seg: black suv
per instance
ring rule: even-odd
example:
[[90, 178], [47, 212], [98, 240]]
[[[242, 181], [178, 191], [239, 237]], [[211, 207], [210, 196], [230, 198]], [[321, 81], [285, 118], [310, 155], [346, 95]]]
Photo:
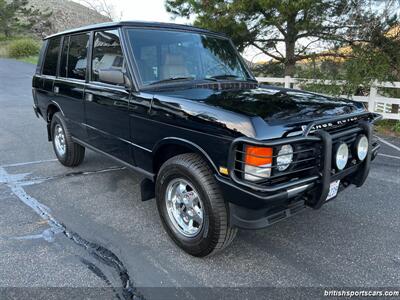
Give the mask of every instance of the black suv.
[[233, 240], [238, 228], [259, 229], [297, 213], [307, 206], [317, 209], [349, 185], [362, 186], [369, 172], [371, 160], [376, 156], [379, 146], [372, 138], [372, 123], [380, 116], [369, 112], [361, 103], [297, 90], [259, 85], [229, 39], [221, 34], [183, 25], [135, 22], [120, 22], [94, 25], [56, 34], [45, 39], [33, 83], [34, 112], [47, 122], [48, 140], [53, 142], [55, 154], [63, 166], [74, 167], [83, 162], [86, 147], [97, 151], [144, 175], [141, 190], [143, 201], [155, 197], [163, 225], [174, 242], [187, 252], [196, 256], [206, 256], [224, 248]]

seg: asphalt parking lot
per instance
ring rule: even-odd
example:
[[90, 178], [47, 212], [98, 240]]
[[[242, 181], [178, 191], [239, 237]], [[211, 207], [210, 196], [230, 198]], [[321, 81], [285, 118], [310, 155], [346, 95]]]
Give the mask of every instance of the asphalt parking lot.
[[[352, 187], [318, 211], [308, 209], [290, 219], [258, 231], [240, 231], [232, 246], [222, 253], [210, 258], [200, 259], [189, 256], [176, 247], [162, 228], [154, 201], [141, 202], [139, 188], [141, 178], [98, 154], [88, 151], [84, 163], [76, 169], [65, 168], [55, 160], [51, 144], [47, 142], [45, 123], [35, 117], [32, 109], [31, 80], [35, 66], [16, 61], [0, 59], [0, 287], [49, 287], [54, 294], [57, 290], [72, 293], [71, 287], [81, 287], [78, 293], [97, 292], [104, 287], [105, 298], [119, 297], [124, 298], [134, 297], [150, 299], [176, 295], [182, 298], [197, 299], [200, 292], [199, 287], [371, 287], [398, 287], [400, 282], [400, 140], [387, 139], [393, 146], [382, 144], [381, 154], [374, 162], [367, 183], [360, 189]], [[172, 287], [178, 289], [154, 289], [154, 287]], [[265, 296], [265, 290], [259, 289], [260, 297]], [[235, 292], [232, 288], [224, 292]]]

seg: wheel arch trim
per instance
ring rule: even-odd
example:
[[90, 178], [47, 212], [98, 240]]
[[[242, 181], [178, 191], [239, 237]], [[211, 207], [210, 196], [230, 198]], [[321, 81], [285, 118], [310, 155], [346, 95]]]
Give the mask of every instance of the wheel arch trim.
[[177, 145], [186, 147], [194, 151], [194, 152], [199, 154], [206, 159], [207, 162], [212, 168], [216, 173], [219, 173], [217, 167], [214, 162], [205, 150], [200, 146], [195, 143], [185, 139], [176, 137], [166, 137], [156, 143], [152, 150], [153, 156], [154, 157], [158, 150], [164, 146], [169, 145]]
[[65, 117], [64, 113], [61, 107], [58, 103], [53, 100], [51, 100], [47, 106], [46, 111], [46, 115], [45, 120], [47, 123], [47, 130], [48, 140], [49, 142], [52, 141], [51, 126], [51, 120], [49, 120], [49, 112], [50, 106], [54, 106], [57, 107], [58, 111], [62, 114], [63, 117]]
[[64, 117], [65, 115], [61, 107], [56, 101], [52, 100], [51, 100], [47, 106], [46, 115], [47, 116], [49, 111], [49, 107], [52, 105], [56, 106]]

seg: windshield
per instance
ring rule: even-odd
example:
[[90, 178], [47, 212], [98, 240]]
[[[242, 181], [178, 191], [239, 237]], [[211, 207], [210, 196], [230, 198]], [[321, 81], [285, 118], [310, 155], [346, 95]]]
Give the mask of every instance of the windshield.
[[238, 57], [237, 53], [228, 39], [207, 35], [189, 32], [170, 31], [166, 30], [136, 29], [128, 29], [129, 41], [131, 45], [139, 71], [141, 79], [144, 85], [169, 82], [175, 80], [245, 80], [249, 79], [248, 74]]

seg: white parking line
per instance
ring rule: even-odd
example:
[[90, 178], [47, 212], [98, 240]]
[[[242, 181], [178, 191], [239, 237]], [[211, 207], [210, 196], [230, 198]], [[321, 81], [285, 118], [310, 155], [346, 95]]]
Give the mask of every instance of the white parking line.
[[1, 167], [14, 167], [27, 165], [34, 164], [38, 164], [42, 163], [49, 162], [57, 161], [57, 159], [48, 159], [46, 160], [42, 160], [26, 162], [19, 163], [7, 164], [0, 166]]
[[[33, 197], [26, 193], [24, 186], [32, 184], [35, 184], [35, 182], [29, 182], [27, 181], [22, 184], [21, 185], [20, 181], [30, 174], [29, 173], [17, 174], [9, 174], [4, 168], [0, 167], [0, 183], [5, 183], [10, 189], [13, 194], [21, 201], [28, 206], [37, 214], [44, 220], [47, 221], [51, 231], [55, 234], [60, 233], [64, 230], [64, 226], [53, 217], [50, 212], [50, 209], [46, 206]], [[44, 238], [46, 236], [41, 236]], [[50, 239], [46, 241], [51, 241]]]
[[[26, 193], [24, 187], [41, 183], [47, 180], [59, 178], [70, 175], [68, 173], [57, 176], [42, 178], [27, 178], [31, 173], [23, 173], [11, 174], [6, 171], [4, 167], [0, 166], [0, 184], [6, 184], [10, 189], [13, 195], [14, 195], [21, 201], [39, 215], [43, 220], [47, 222], [50, 227], [40, 234], [15, 237], [11, 237], [11, 239], [32, 239], [41, 238], [52, 243], [54, 235], [63, 232], [65, 229], [63, 224], [59, 222], [51, 215], [50, 208], [43, 204], [33, 197]], [[100, 173], [123, 170], [126, 167], [110, 167], [110, 168], [92, 171], [88, 171], [77, 173], [77, 176], [82, 175], [90, 175]], [[6, 165], [9, 166], [17, 166], [45, 162], [54, 160], [49, 160], [45, 161], [38, 161], [21, 163]]]
[[[32, 209], [44, 221], [50, 226], [40, 234], [35, 234], [22, 236], [6, 237], [0, 237], [0, 240], [24, 240], [43, 239], [48, 242], [54, 242], [54, 236], [58, 234], [62, 234], [77, 245], [82, 247], [99, 262], [112, 268], [116, 271], [121, 281], [122, 287], [122, 294], [113, 289], [116, 296], [115, 298], [121, 299], [123, 294], [125, 299], [144, 299], [134, 286], [126, 268], [118, 257], [112, 251], [101, 245], [83, 238], [78, 233], [68, 230], [65, 225], [52, 216], [50, 208], [40, 202], [35, 198], [31, 196], [24, 190], [24, 186], [36, 184], [36, 182], [27, 180], [23, 183], [20, 182], [25, 180], [29, 173], [15, 174], [10, 174], [2, 167], [0, 167], [0, 183], [5, 183], [10, 189], [12, 194], [18, 198], [23, 203]], [[102, 268], [97, 267], [104, 276], [107, 284], [113, 286], [108, 278], [104, 274]], [[81, 173], [85, 175], [93, 174], [93, 172], [86, 172]], [[109, 168], [102, 171], [111, 171]]]
[[385, 144], [400, 152], [400, 147], [397, 146], [379, 137], [378, 136], [379, 141], [380, 141]]
[[380, 153], [377, 154], [380, 156], [396, 159], [399, 159], [400, 161], [400, 157], [386, 154]]

